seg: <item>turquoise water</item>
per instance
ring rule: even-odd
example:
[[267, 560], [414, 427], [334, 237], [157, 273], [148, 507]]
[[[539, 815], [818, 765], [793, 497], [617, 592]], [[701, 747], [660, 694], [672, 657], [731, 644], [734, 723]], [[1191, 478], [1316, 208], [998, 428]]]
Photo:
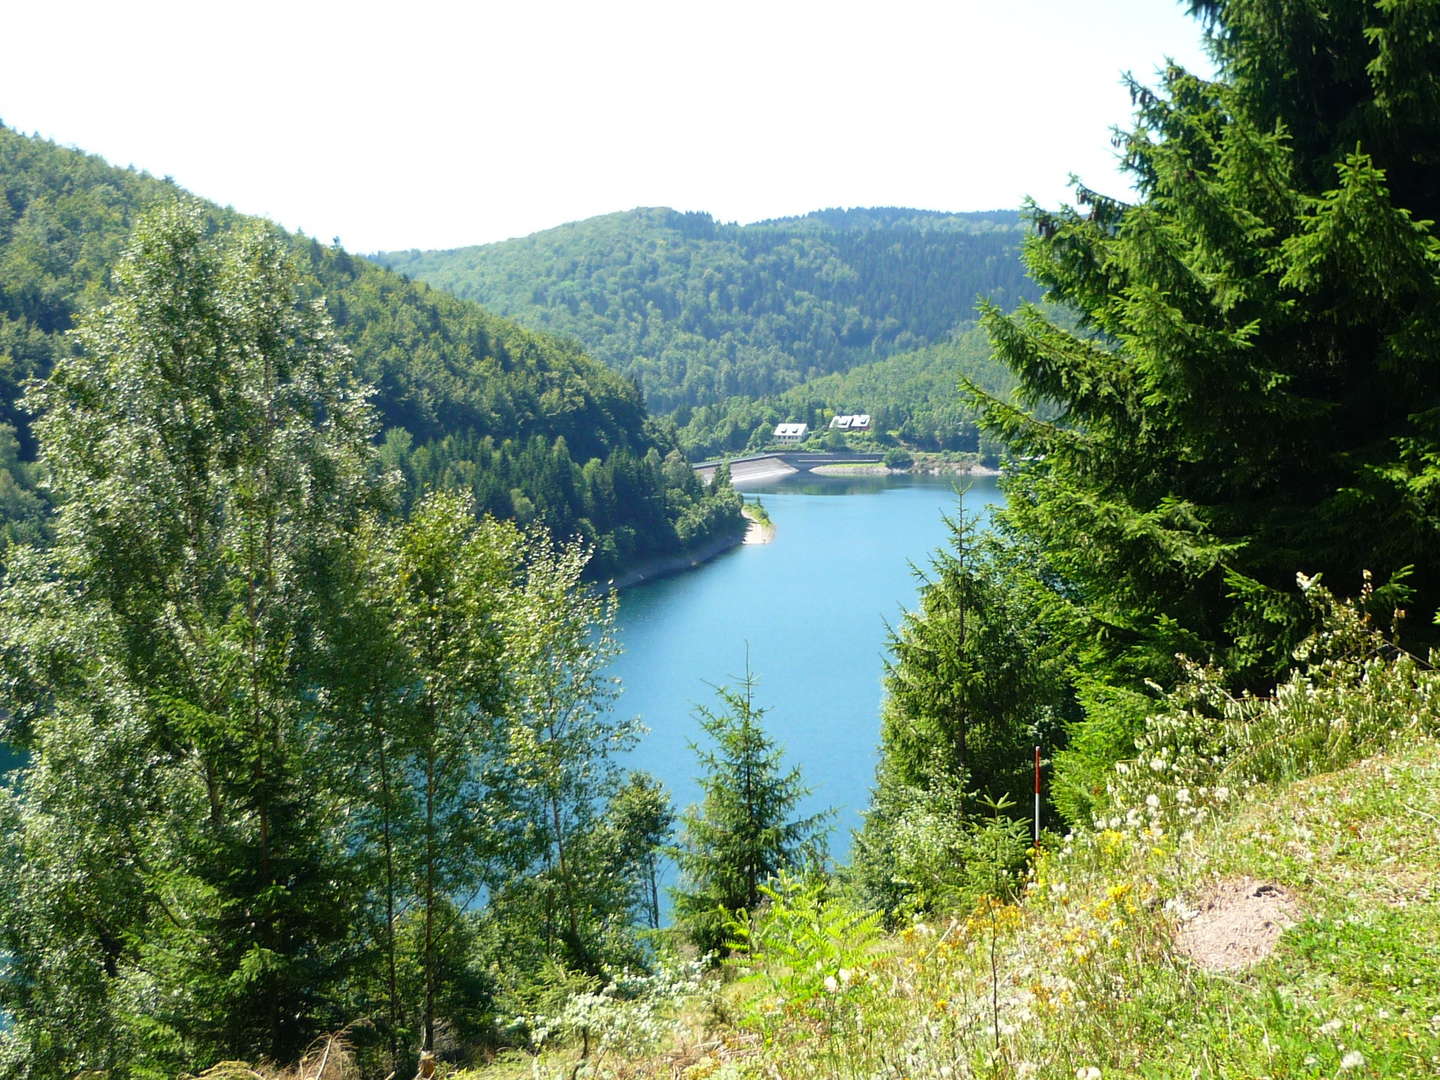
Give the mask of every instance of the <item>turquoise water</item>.
[[[799, 474], [773, 483], [745, 487], [747, 498], [758, 493], [776, 525], [773, 543], [738, 547], [698, 569], [622, 592], [616, 632], [624, 650], [611, 669], [625, 687], [616, 709], [621, 716], [638, 716], [650, 730], [623, 764], [652, 772], [668, 786], [678, 809], [700, 800], [697, 761], [690, 744], [702, 736], [693, 714], [696, 704], [716, 704], [711, 684], [735, 684], [748, 662], [757, 680], [756, 703], [767, 710], [766, 729], [813, 790], [799, 811], [807, 814], [833, 807], [829, 853], [843, 863], [870, 793], [876, 759], [888, 624], [898, 627], [905, 609], [915, 604], [919, 586], [911, 565], [926, 566], [931, 553], [948, 539], [942, 516], [960, 509], [955, 477], [821, 477]], [[965, 513], [988, 517], [987, 505], [1001, 501], [993, 480], [974, 477], [964, 498]], [[17, 764], [12, 753], [0, 743], [0, 773]]]
[[624, 591], [616, 629], [625, 651], [612, 668], [625, 687], [616, 712], [638, 717], [651, 729], [625, 764], [650, 771], [668, 786], [679, 809], [699, 801], [698, 762], [689, 744], [703, 735], [692, 715], [695, 705], [716, 703], [710, 684], [735, 684], [748, 662], [758, 681], [755, 702], [767, 708], [767, 732], [784, 748], [786, 767], [798, 766], [812, 791], [803, 812], [834, 808], [829, 853], [841, 863], [848, 857], [851, 831], [859, 827], [874, 778], [888, 626], [898, 627], [904, 610], [915, 605], [919, 586], [910, 566], [928, 567], [930, 554], [948, 540], [942, 515], [960, 510], [957, 482], [970, 484], [964, 500], [965, 513], [988, 518], [988, 505], [1002, 501], [993, 479], [954, 477], [821, 477], [801, 473], [770, 484], [745, 486], [747, 497], [758, 492], [777, 529], [772, 544], [742, 546], [693, 571]]

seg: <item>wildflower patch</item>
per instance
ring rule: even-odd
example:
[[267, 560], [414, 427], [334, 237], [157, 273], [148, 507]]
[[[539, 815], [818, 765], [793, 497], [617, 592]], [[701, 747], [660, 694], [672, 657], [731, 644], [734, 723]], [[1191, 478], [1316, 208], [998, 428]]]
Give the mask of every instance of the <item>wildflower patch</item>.
[[1232, 971], [1251, 967], [1270, 955], [1283, 931], [1297, 921], [1298, 904], [1288, 890], [1271, 883], [1262, 883], [1248, 877], [1221, 882], [1204, 898], [1191, 916], [1182, 923], [1176, 942], [1176, 949], [1206, 971]]

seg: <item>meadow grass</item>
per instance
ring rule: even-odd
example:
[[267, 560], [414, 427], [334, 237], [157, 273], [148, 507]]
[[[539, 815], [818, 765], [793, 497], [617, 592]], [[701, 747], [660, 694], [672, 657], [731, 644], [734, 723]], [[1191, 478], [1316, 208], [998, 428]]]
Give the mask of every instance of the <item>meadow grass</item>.
[[[784, 997], [773, 990], [795, 981], [766, 968], [763, 956], [737, 981], [680, 1003], [670, 1019], [669, 1035], [645, 1053], [580, 1060], [572, 1046], [465, 1075], [473, 1080], [511, 1076], [740, 1078], [1097, 1078], [1424, 1077], [1440, 1075], [1440, 743], [1414, 729], [1405, 745], [1330, 773], [1234, 794], [1225, 808], [1173, 833], [1156, 823], [1076, 834], [1058, 850], [1040, 854], [1019, 902], [988, 901], [967, 915], [915, 923], [832, 970], [815, 973], [824, 992]], [[1205, 971], [1176, 949], [1176, 933], [1217, 883], [1242, 878], [1273, 884], [1293, 896], [1298, 912], [1271, 955], [1246, 970]]]

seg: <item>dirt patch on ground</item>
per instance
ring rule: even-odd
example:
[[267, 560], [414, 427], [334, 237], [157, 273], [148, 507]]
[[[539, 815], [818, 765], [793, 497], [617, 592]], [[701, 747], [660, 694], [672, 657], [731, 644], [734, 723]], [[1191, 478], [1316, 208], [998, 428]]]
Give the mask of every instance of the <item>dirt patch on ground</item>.
[[1297, 921], [1299, 905], [1290, 893], [1278, 885], [1242, 878], [1223, 881], [1198, 903], [1196, 913], [1182, 925], [1177, 936], [1177, 949], [1203, 969], [1211, 971], [1232, 971], [1250, 967], [1269, 955], [1283, 930]]

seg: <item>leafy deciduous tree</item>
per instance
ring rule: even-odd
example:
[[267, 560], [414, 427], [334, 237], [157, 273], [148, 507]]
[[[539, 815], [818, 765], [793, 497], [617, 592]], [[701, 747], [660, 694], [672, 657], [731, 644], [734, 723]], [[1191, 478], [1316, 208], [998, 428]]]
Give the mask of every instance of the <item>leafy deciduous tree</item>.
[[6, 642], [8, 737], [30, 752], [30, 764], [7, 803], [5, 948], [14, 966], [5, 1001], [30, 1070], [53, 1074], [83, 1067], [124, 1070], [137, 1060], [178, 1062], [243, 1051], [293, 1057], [311, 1036], [352, 956], [345, 942], [364, 888], [351, 876], [344, 840], [344, 808], [330, 768], [331, 739], [310, 686], [326, 662], [329, 584], [369, 485], [371, 417], [322, 309], [298, 302], [297, 274], [273, 232], [257, 226], [227, 241], [211, 239], [198, 207], [174, 203], [143, 219], [116, 276], [117, 298], [79, 324], [80, 356], [63, 361], [31, 397], [44, 467], [61, 502], [53, 551], [14, 550], [0, 612]]

